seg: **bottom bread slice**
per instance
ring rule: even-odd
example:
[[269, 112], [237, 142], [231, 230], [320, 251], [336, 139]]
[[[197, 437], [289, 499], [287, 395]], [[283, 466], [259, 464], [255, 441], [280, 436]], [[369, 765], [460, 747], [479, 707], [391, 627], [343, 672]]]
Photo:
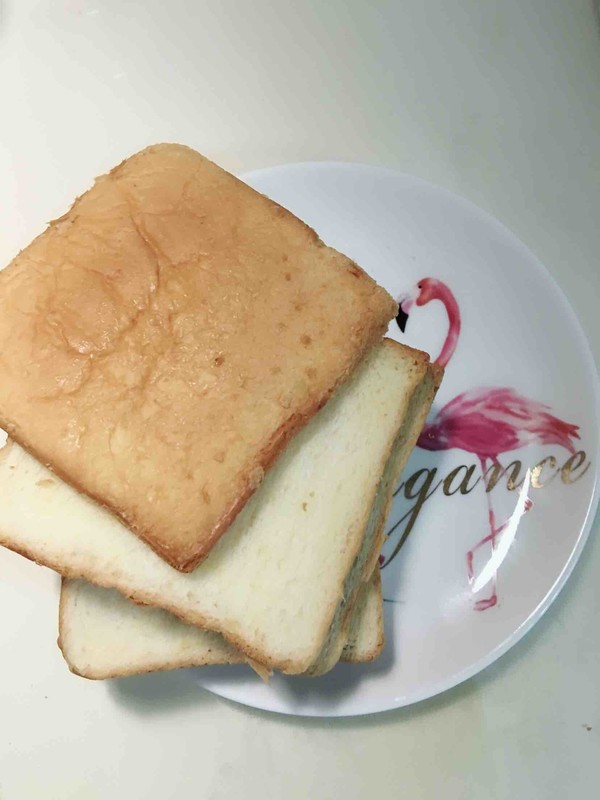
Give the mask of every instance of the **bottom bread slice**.
[[335, 619], [344, 619], [349, 607], [348, 575], [359, 576], [374, 545], [364, 546], [369, 518], [384, 469], [417, 391], [430, 373], [428, 355], [388, 340], [375, 348], [340, 390], [291, 443], [267, 475], [261, 487], [201, 565], [190, 574], [175, 571], [109, 513], [78, 493], [13, 442], [0, 455], [0, 543], [69, 577], [80, 577], [118, 591], [138, 602], [162, 608], [199, 627], [219, 632], [249, 657], [268, 668], [294, 674], [305, 672], [318, 660]]
[[[61, 588], [59, 623], [59, 645], [71, 672], [89, 679], [106, 679], [195, 666], [244, 663], [247, 658], [220, 635], [185, 623], [164, 610], [136, 604], [115, 590], [103, 588], [78, 579], [64, 579]], [[353, 614], [347, 644], [341, 659], [356, 662], [367, 662], [377, 657], [382, 650], [384, 639], [380, 574], [378, 570], [362, 589]]]

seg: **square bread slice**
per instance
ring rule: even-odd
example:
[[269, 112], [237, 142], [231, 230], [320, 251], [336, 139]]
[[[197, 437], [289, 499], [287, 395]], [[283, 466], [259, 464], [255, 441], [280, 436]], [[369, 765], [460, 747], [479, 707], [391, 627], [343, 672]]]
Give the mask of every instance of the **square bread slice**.
[[[196, 666], [245, 663], [246, 657], [219, 635], [185, 623], [162, 609], [135, 604], [114, 590], [102, 588], [82, 580], [64, 579], [61, 588], [59, 622], [59, 645], [71, 672], [89, 679], [106, 679]], [[362, 587], [351, 622], [347, 644], [341, 658], [356, 663], [371, 661], [380, 654], [384, 641], [381, 582], [378, 570], [369, 582]]]
[[229, 527], [289, 439], [311, 418], [380, 338], [398, 308], [390, 296], [349, 259], [323, 244], [314, 232], [293, 215], [186, 146], [165, 144], [148, 147], [103, 176], [0, 274], [0, 424], [15, 441], [72, 486], [104, 505], [173, 567], [188, 572], [202, 560]]
[[79, 577], [117, 590], [137, 601], [166, 609], [192, 624], [221, 633], [252, 660], [287, 673], [305, 673], [319, 657], [333, 623], [342, 624], [379, 537], [378, 495], [388, 497], [382, 475], [398, 440], [405, 441], [402, 458], [407, 458], [419, 434], [439, 379], [427, 355], [387, 339], [374, 349], [332, 399], [293, 440], [229, 530], [194, 573], [183, 574], [171, 568], [112, 515], [68, 486], [13, 441], [0, 454], [0, 543], [70, 577]]

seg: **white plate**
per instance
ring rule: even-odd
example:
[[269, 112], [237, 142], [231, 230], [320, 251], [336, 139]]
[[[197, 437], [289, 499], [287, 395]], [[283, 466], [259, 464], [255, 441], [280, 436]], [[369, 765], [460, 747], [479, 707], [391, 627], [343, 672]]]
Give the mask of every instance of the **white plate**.
[[[245, 176], [246, 181], [293, 211], [315, 229], [326, 242], [354, 258], [410, 310], [405, 335], [394, 322], [388, 335], [439, 356], [449, 330], [449, 318], [439, 300], [423, 303], [430, 296], [443, 295], [449, 305], [453, 332], [460, 314], [462, 326], [430, 419], [457, 395], [485, 386], [475, 404], [459, 401], [444, 413], [442, 426], [430, 430], [439, 450], [416, 449], [409, 462], [390, 517], [391, 536], [384, 551], [388, 562], [383, 569], [387, 644], [383, 656], [371, 666], [340, 665], [322, 679], [275, 677], [267, 687], [245, 667], [205, 668], [193, 672], [200, 685], [220, 695], [265, 710], [302, 715], [338, 716], [371, 713], [414, 703], [443, 691], [476, 674], [515, 644], [544, 613], [565, 583], [584, 546], [597, 504], [599, 396], [596, 368], [583, 333], [565, 297], [533, 254], [497, 221], [464, 199], [413, 177], [380, 168], [352, 164], [308, 163], [265, 169]], [[481, 480], [466, 494], [482, 472], [479, 457], [496, 449], [502, 466], [517, 460], [522, 466], [509, 491], [509, 473], [487, 492]], [[494, 552], [489, 541], [474, 549], [470, 576], [466, 555], [489, 534], [488, 499], [495, 515], [497, 532]], [[413, 525], [403, 546], [395, 552], [413, 516]], [[506, 387], [505, 393], [489, 392], [490, 387]], [[493, 591], [497, 571], [496, 603]]]

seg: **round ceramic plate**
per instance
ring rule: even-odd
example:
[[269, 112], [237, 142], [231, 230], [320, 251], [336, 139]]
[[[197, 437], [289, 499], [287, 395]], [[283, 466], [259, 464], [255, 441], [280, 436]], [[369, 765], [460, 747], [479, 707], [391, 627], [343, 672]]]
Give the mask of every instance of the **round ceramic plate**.
[[597, 503], [599, 399], [597, 375], [589, 347], [568, 302], [538, 260], [501, 224], [464, 199], [413, 177], [380, 168], [352, 164], [312, 163], [283, 166], [250, 173], [244, 179], [313, 226], [324, 241], [356, 260], [401, 303], [402, 311], [387, 335], [428, 352], [447, 369], [428, 422], [396, 491], [382, 566], [386, 646], [381, 658], [370, 665], [340, 665], [323, 678], [275, 677], [267, 686], [246, 667], [204, 668], [193, 673], [202, 686], [222, 696], [262, 709], [301, 715], [336, 716], [371, 713], [414, 703], [443, 691], [476, 674], [515, 644], [545, 612], [567, 579], [585, 544]]

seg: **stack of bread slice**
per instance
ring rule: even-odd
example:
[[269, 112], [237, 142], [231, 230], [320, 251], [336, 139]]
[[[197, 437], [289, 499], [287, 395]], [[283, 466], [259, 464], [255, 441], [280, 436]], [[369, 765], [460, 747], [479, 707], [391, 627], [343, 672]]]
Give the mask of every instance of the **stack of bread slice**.
[[58, 641], [71, 670], [86, 677], [101, 678], [195, 665], [248, 662], [263, 676], [276, 669], [289, 674], [322, 674], [340, 660], [365, 661], [375, 658], [383, 646], [381, 583], [377, 564], [393, 489], [421, 430], [441, 376], [425, 354], [382, 337], [397, 308], [391, 297], [351, 260], [323, 244], [304, 223], [194, 151], [179, 145], [155, 145], [133, 156], [104, 176], [0, 274], [0, 423], [10, 437], [0, 456], [0, 543], [62, 574]]

